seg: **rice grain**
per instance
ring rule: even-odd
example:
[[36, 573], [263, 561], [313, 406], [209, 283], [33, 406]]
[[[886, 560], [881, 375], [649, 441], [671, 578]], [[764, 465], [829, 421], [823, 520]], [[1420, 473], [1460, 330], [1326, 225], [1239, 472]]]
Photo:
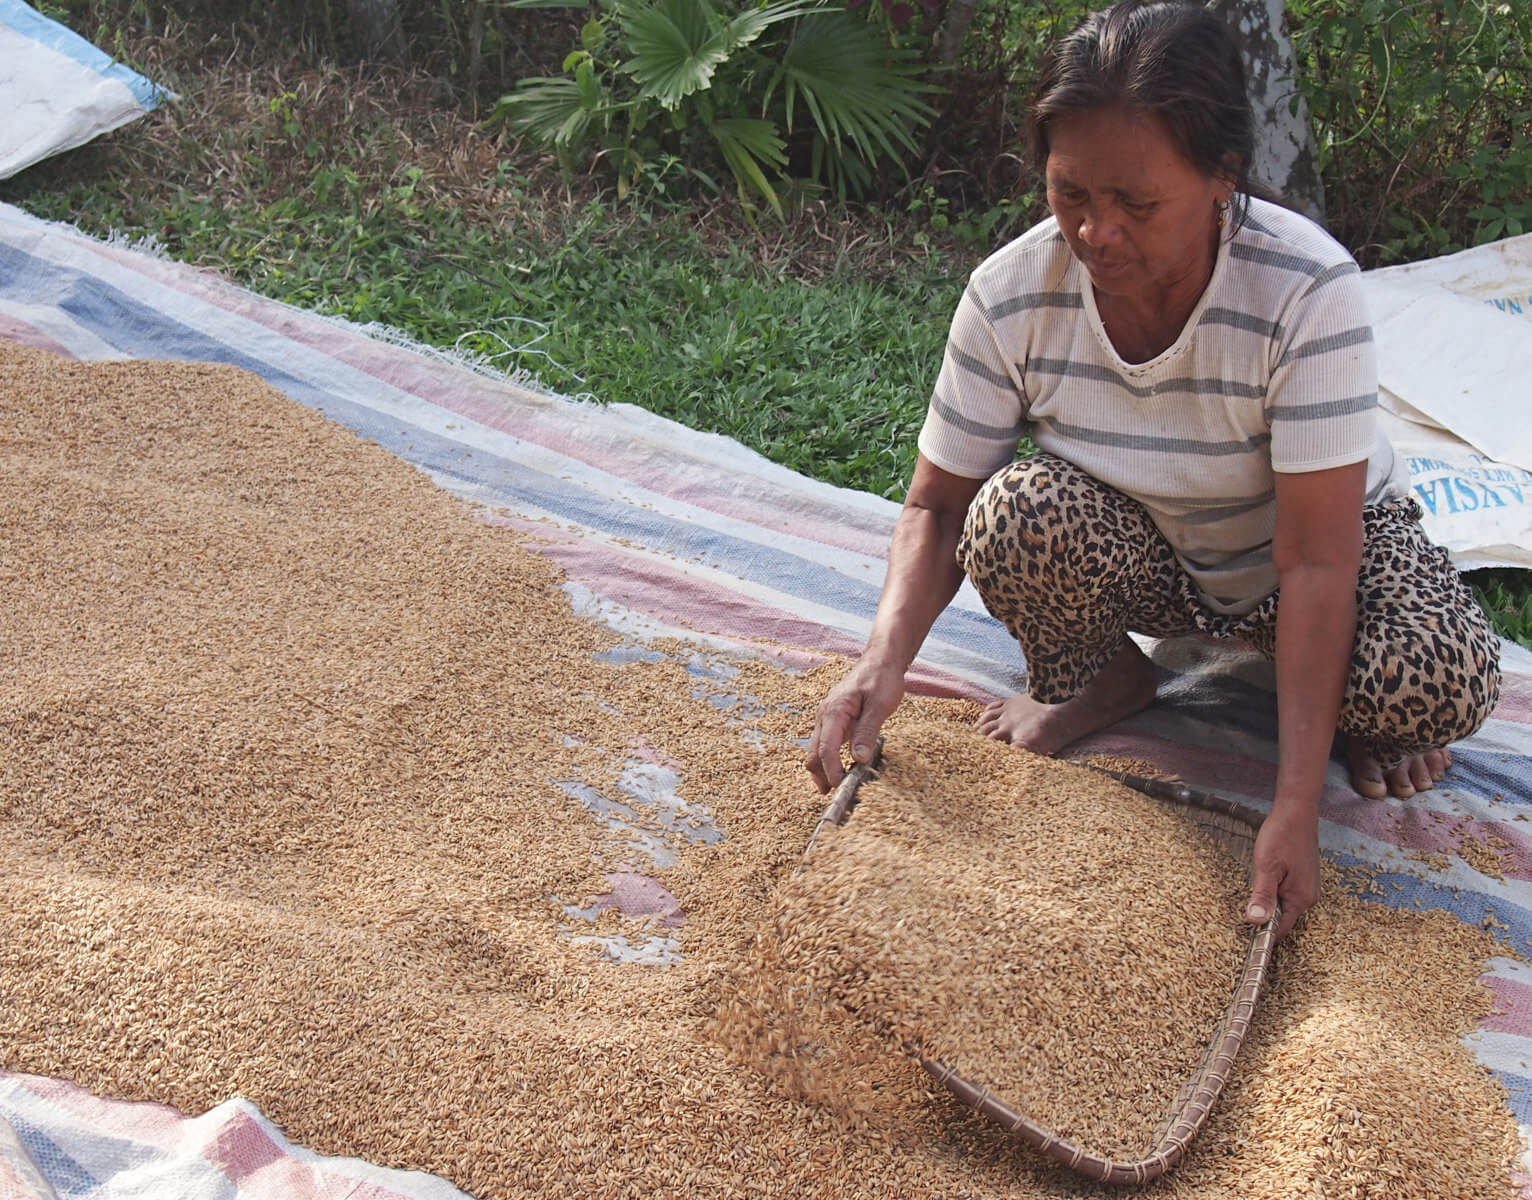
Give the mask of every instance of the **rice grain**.
[[[195, 1113], [240, 1093], [311, 1149], [441, 1174], [477, 1197], [1044, 1197], [1109, 1194], [1066, 1178], [954, 1103], [878, 1030], [937, 1036], [929, 991], [851, 987], [811, 1036], [833, 1085], [860, 1109], [794, 1094], [750, 1064], [756, 1044], [719, 1041], [719, 1022], [822, 809], [799, 765], [810, 712], [841, 663], [801, 678], [760, 662], [722, 664], [674, 643], [625, 657], [608, 629], [573, 617], [557, 570], [526, 546], [537, 534], [475, 517], [413, 468], [232, 368], [197, 364], [76, 363], [0, 341], [0, 514], [5, 526], [0, 590], [0, 1068], [71, 1079], [106, 1096], [159, 1101]], [[1517, 1133], [1502, 1091], [1457, 1041], [1491, 1010], [1478, 974], [1495, 941], [1442, 914], [1404, 914], [1344, 897], [1330, 878], [1326, 900], [1289, 944], [1227, 1099], [1183, 1166], [1150, 1193], [1234, 1200], [1303, 1195], [1474, 1198], [1506, 1195]], [[967, 707], [922, 700], [889, 725], [891, 748], [933, 722], [948, 749], [924, 794], [950, 808], [976, 796], [972, 837], [1047, 796], [990, 797], [997, 750], [963, 728]], [[1034, 981], [995, 962], [952, 963], [931, 987], [979, 987], [984, 1039], [1026, 1038], [1036, 1018], [1007, 1003], [1024, 986], [1075, 1004], [1069, 975]], [[679, 926], [597, 904], [621, 872], [652, 878], [680, 906]], [[656, 968], [613, 961], [610, 939], [660, 936], [674, 938], [680, 962]], [[674, 763], [681, 810], [633, 793], [635, 764]], [[943, 851], [970, 899], [1015, 883], [955, 847]], [[1078, 869], [1133, 872], [1120, 830]], [[1136, 996], [1156, 946], [1111, 983]], [[931, 853], [929, 840], [909, 838], [901, 854]], [[607, 819], [620, 806], [632, 816], [626, 834]], [[1157, 1044], [1152, 1010], [1139, 1028]]]

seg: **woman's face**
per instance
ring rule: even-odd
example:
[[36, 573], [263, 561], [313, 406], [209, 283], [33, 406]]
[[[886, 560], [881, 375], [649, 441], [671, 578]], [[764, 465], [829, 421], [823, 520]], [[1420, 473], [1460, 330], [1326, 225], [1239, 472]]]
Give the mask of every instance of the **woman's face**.
[[1074, 254], [1086, 268], [1098, 293], [1154, 302], [1176, 286], [1203, 288], [1211, 274], [1218, 203], [1227, 203], [1233, 190], [1231, 180], [1206, 176], [1183, 157], [1157, 116], [1118, 108], [1105, 108], [1055, 119], [1049, 131], [1050, 148], [1046, 164], [1047, 200]]

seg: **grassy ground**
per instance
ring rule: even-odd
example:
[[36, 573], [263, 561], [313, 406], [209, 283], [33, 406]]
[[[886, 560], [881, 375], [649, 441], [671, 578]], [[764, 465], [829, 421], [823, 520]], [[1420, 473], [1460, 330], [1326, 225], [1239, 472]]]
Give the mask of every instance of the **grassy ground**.
[[173, 256], [217, 267], [262, 294], [355, 320], [383, 322], [423, 341], [487, 354], [507, 368], [530, 370], [554, 390], [640, 404], [691, 426], [727, 434], [802, 472], [889, 496], [901, 496], [931, 376], [939, 363], [946, 325], [972, 258], [945, 251], [912, 220], [807, 208], [788, 226], [753, 225], [732, 203], [680, 205], [656, 195], [621, 203], [586, 179], [565, 179], [548, 160], [432, 104], [429, 80], [386, 73], [372, 78], [278, 61], [253, 69], [188, 61], [171, 39], [146, 39], [136, 46], [141, 67], [183, 95], [181, 103], [0, 185], [0, 199], [94, 231], [153, 237]]
[[[428, 344], [465, 348], [534, 374], [558, 391], [638, 404], [691, 426], [727, 434], [802, 473], [893, 498], [901, 497], [914, 458], [913, 444], [962, 281], [983, 252], [973, 224], [933, 229], [925, 191], [913, 185], [892, 209], [844, 212], [810, 205], [785, 225], [756, 225], [728, 201], [705, 204], [668, 202], [663, 168], [643, 199], [619, 201], [588, 179], [564, 177], [549, 160], [439, 106], [429, 78], [386, 73], [368, 76], [239, 52], [172, 36], [138, 36], [127, 48], [130, 61], [183, 96], [179, 104], [0, 185], [0, 199], [89, 230], [153, 238], [175, 257], [219, 268], [259, 293], [351, 319], [384, 323]], [[1532, 646], [1532, 587], [1525, 572], [1480, 572], [1473, 582], [1502, 632]], [[1023, 204], [1007, 216], [1015, 229], [1037, 214]]]
[[1510, 638], [1532, 649], [1532, 572], [1516, 570], [1483, 570], [1469, 573], [1468, 577], [1481, 604], [1489, 614], [1493, 625], [1502, 636]]

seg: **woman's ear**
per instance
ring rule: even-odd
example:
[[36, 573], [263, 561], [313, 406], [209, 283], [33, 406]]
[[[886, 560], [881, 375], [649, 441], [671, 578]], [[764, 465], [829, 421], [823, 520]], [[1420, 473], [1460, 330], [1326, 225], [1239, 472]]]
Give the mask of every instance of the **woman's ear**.
[[1219, 199], [1225, 203], [1229, 202], [1247, 165], [1243, 156], [1231, 151], [1224, 156], [1221, 171], [1219, 175], [1220, 188]]

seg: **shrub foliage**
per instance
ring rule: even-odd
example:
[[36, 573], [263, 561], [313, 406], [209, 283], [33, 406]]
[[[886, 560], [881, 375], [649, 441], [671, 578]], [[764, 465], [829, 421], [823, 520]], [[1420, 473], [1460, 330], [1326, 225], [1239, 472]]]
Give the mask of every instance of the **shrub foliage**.
[[[988, 234], [1036, 212], [1036, 200], [1018, 154], [1021, 110], [1042, 48], [1095, 5], [1074, 0], [707, 0], [258, 0], [236, 7], [209, 0], [42, 0], [41, 6], [108, 47], [121, 44], [125, 24], [148, 30], [174, 23], [210, 31], [209, 48], [242, 38], [298, 44], [317, 58], [352, 62], [366, 54], [360, 13], [391, 12], [411, 66], [434, 73], [453, 102], [489, 112], [576, 166], [593, 167], [624, 190], [715, 194], [730, 177], [739, 193], [774, 210], [805, 187], [919, 209]], [[1532, 229], [1532, 5], [1518, 0], [1288, 0], [1287, 16], [1300, 67], [1295, 83], [1313, 114], [1332, 229], [1367, 266], [1431, 256]], [[951, 61], [949, 32], [966, 30]]]
[[1517, 0], [1290, 0], [1287, 11], [1302, 68], [1298, 82], [1315, 121], [1331, 227], [1365, 262], [1381, 264], [1437, 255], [1532, 229], [1532, 6]]
[[937, 90], [921, 80], [914, 52], [890, 47], [876, 25], [813, 0], [774, 0], [736, 7], [721, 0], [605, 0], [580, 31], [580, 45], [564, 60], [564, 76], [526, 79], [497, 103], [491, 116], [553, 148], [565, 161], [592, 143], [615, 164], [619, 191], [639, 183], [659, 165], [678, 161], [693, 179], [716, 190], [710, 171], [713, 159], [727, 164], [742, 200], [762, 199], [781, 216], [781, 193], [794, 179], [831, 187], [839, 198], [867, 192], [879, 161], [895, 162], [917, 149], [916, 138], [932, 112], [920, 95]]

